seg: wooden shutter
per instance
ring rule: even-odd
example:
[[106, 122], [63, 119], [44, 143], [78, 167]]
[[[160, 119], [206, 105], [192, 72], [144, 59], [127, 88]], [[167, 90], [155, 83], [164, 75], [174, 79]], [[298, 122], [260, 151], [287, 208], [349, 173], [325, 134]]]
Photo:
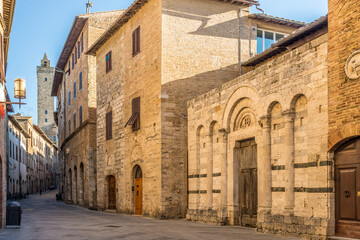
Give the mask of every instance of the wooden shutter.
[[136, 44], [137, 47], [137, 53], [141, 52], [140, 51], [140, 27], [138, 27], [136, 31], [137, 31], [137, 43], [136, 41], [137, 45]]
[[136, 39], [136, 32], [134, 31], [132, 35], [132, 41], [133, 45], [132, 43], [133, 53], [133, 57], [136, 53], [136, 49], [135, 47]]
[[111, 111], [107, 113], [106, 116], [106, 140], [112, 139], [112, 111]]
[[84, 48], [84, 42], [83, 38], [83, 34], [82, 32], [81, 39], [81, 52], [83, 52]]
[[132, 125], [133, 126], [133, 130], [137, 130], [140, 129], [140, 97], [136, 97], [138, 98], [133, 99], [132, 104], [132, 110], [133, 116], [136, 116], [136, 120], [135, 118], [134, 121]]
[[109, 54], [109, 71], [113, 70], [112, 69], [112, 51], [110, 51]]

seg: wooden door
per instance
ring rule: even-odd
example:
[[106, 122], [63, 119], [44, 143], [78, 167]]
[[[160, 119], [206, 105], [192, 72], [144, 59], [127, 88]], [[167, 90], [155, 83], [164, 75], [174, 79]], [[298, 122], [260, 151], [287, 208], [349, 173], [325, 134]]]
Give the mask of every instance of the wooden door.
[[135, 214], [140, 215], [142, 215], [143, 210], [142, 207], [142, 178], [135, 178]]
[[240, 212], [239, 221], [241, 226], [250, 227], [256, 227], [257, 219], [257, 207], [258, 203], [257, 190], [257, 148], [254, 140], [250, 140], [246, 141], [240, 142], [238, 144], [239, 170], [239, 200]]
[[360, 139], [356, 139], [346, 144], [337, 151], [335, 155], [335, 170], [336, 192], [336, 198], [335, 202], [336, 208], [336, 235], [338, 236], [354, 238], [360, 238]]
[[108, 198], [109, 202], [108, 203], [108, 208], [111, 209], [116, 209], [116, 183], [115, 178], [114, 176], [110, 176], [109, 179], [109, 183]]

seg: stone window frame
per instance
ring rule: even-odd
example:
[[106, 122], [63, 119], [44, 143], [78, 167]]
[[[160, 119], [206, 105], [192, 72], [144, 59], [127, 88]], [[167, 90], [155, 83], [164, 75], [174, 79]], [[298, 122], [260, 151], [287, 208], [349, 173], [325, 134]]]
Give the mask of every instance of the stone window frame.
[[47, 117], [46, 119], [45, 117], [45, 123], [49, 122], [48, 121]]

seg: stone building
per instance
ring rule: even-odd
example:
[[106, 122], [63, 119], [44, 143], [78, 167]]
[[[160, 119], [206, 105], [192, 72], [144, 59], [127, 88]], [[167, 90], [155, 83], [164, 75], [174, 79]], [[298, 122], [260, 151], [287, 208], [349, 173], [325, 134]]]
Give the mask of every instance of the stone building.
[[[113, 209], [119, 212], [130, 213], [163, 218], [185, 217], [187, 209], [187, 146], [187, 101], [237, 77], [239, 73], [239, 59], [246, 59], [257, 53], [257, 25], [261, 25], [261, 39], [268, 30], [276, 42], [275, 32], [280, 39], [304, 24], [280, 19], [270, 22], [271, 17], [264, 15], [249, 15], [249, 4], [241, 0], [228, 3], [223, 1], [201, 0], [136, 0], [120, 17], [93, 45], [87, 53], [96, 56], [97, 66], [97, 184], [97, 205], [99, 210]], [[237, 51], [239, 44], [242, 51]]]
[[7, 139], [8, 135], [7, 126], [8, 121], [7, 116], [8, 113], [13, 111], [11, 104], [5, 104], [2, 102], [10, 102], [10, 100], [5, 85], [6, 81], [5, 77], [7, 61], [9, 45], [10, 41], [10, 36], [14, 14], [15, 6], [15, 0], [1, 0], [0, 3], [1, 23], [0, 28], [0, 103], [0, 124], [0, 228], [5, 228], [6, 220], [6, 178], [7, 158], [6, 154], [7, 144]]
[[29, 194], [38, 193], [42, 189], [47, 189], [51, 186], [55, 186], [59, 184], [56, 178], [58, 173], [58, 164], [57, 149], [55, 143], [47, 137], [47, 135], [37, 125], [33, 124], [33, 117], [23, 116], [19, 114], [16, 114], [11, 116], [21, 127], [24, 135], [28, 137], [26, 143], [24, 143], [26, 147], [25, 150], [24, 163], [26, 167], [25, 176], [23, 178], [25, 182], [23, 188], [26, 189], [26, 193]]
[[8, 132], [8, 140], [7, 149], [8, 159], [7, 174], [8, 172], [7, 181], [7, 199], [23, 196], [27, 194], [27, 183], [26, 181], [28, 177], [27, 174], [27, 142], [30, 137], [27, 131], [23, 129], [21, 125], [15, 120], [13, 116], [9, 115]]
[[54, 119], [54, 98], [49, 94], [52, 88], [54, 76], [54, 68], [50, 64], [50, 59], [49, 61], [45, 52], [43, 59], [41, 61], [41, 66], [37, 66], [37, 75], [38, 105], [38, 115], [37, 113], [38, 121], [38, 125], [41, 129], [48, 137], [50, 139], [54, 142], [56, 142], [56, 125]]
[[88, 14], [76, 16], [56, 66], [56, 70], [51, 92], [51, 96], [57, 96], [58, 105], [55, 114], [55, 121], [58, 126], [58, 136], [60, 179], [60, 192], [65, 194], [65, 200], [68, 202], [91, 208], [96, 207], [96, 94], [96, 61], [95, 57], [83, 54], [88, 48], [116, 19], [123, 11], [113, 11]]
[[189, 190], [189, 207], [186, 218], [192, 220], [249, 227], [256, 227], [261, 231], [316, 239], [325, 237], [332, 226], [329, 216], [332, 189], [328, 183], [330, 164], [327, 157], [328, 109], [328, 71], [327, 62], [328, 52], [327, 17], [323, 17], [311, 24], [297, 31], [274, 44], [266, 51], [255, 56], [242, 63], [245, 74], [189, 102], [188, 116], [189, 156], [188, 174]]
[[329, 0], [329, 50], [328, 63], [329, 67], [328, 71], [329, 93], [329, 141], [328, 148], [331, 164], [332, 162], [331, 173], [329, 177], [329, 186], [335, 189], [331, 197], [330, 202], [331, 210], [329, 214], [333, 225], [336, 227], [336, 234], [340, 236], [349, 237], [360, 239], [360, 113], [360, 43], [360, 22], [359, 1], [355, 0], [341, 1]]

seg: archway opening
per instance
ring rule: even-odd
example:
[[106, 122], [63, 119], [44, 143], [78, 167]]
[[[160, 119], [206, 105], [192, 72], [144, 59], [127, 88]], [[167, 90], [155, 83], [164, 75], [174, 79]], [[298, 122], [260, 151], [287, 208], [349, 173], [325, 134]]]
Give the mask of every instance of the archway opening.
[[115, 177], [111, 175], [111, 176], [106, 177], [108, 178], [108, 209], [116, 209], [116, 181]]
[[79, 198], [79, 202], [82, 206], [84, 203], [84, 165], [82, 162], [80, 165], [80, 181]]
[[336, 227], [336, 234], [337, 236], [360, 239], [360, 137], [348, 141], [339, 147], [335, 152], [334, 161], [335, 159], [335, 205]]
[[143, 178], [141, 167], [138, 165], [137, 164], [134, 168], [134, 191], [135, 197], [134, 195], [135, 205], [135, 214], [137, 215], [141, 215], [143, 214], [142, 193], [142, 176]]

